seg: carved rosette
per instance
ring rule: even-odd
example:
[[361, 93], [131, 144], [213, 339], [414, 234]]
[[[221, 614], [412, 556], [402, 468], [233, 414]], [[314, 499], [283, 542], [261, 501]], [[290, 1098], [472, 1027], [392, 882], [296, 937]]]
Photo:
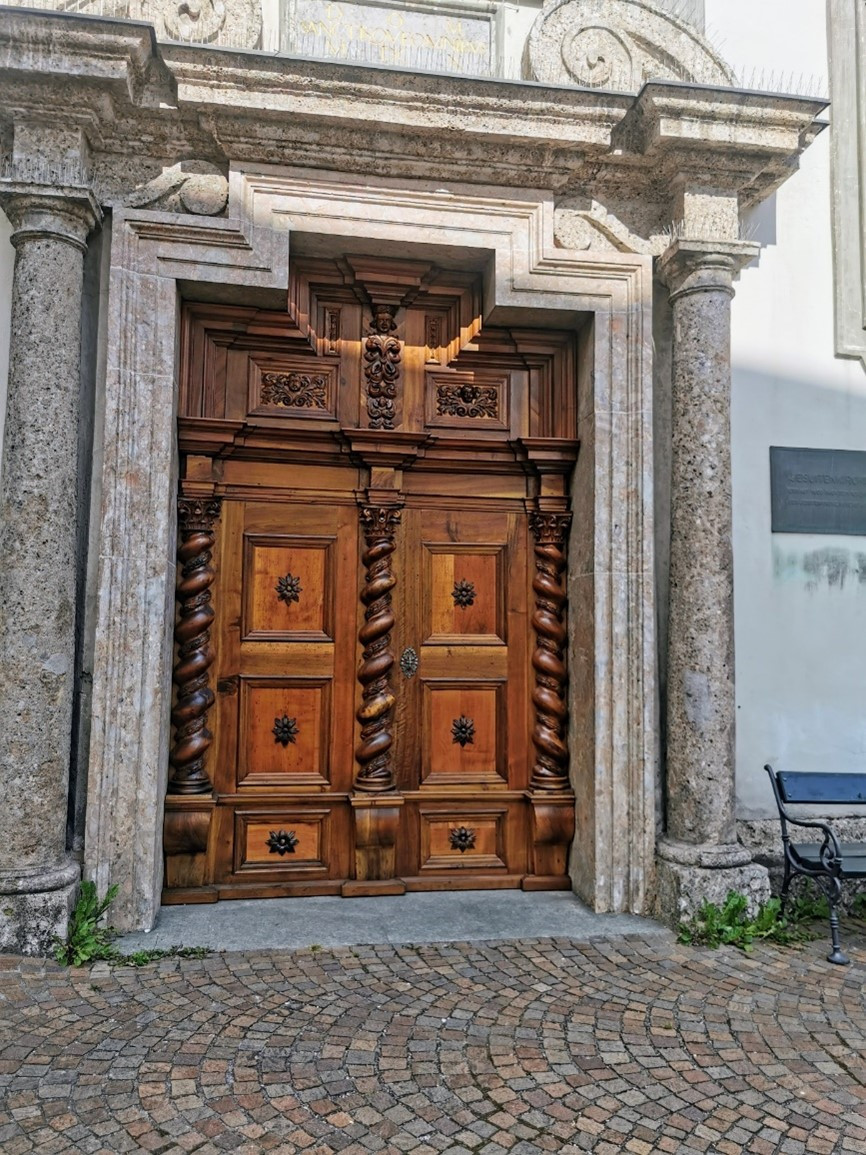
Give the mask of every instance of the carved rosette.
[[566, 566], [564, 546], [571, 519], [570, 513], [535, 512], [530, 515], [530, 527], [535, 538], [536, 573], [532, 582], [536, 603], [532, 623], [537, 636], [532, 662], [535, 673], [535, 686], [532, 697], [536, 715], [532, 738], [537, 753], [529, 786], [535, 791], [557, 792], [569, 789], [568, 766], [569, 757], [566, 736], [568, 711], [565, 702], [567, 674], [564, 658], [567, 635], [564, 619], [566, 599], [562, 577]]
[[452, 828], [449, 833], [450, 848], [459, 850], [461, 854], [475, 847], [476, 839], [476, 833], [474, 829], [461, 826], [460, 827]]
[[451, 596], [456, 606], [465, 609], [474, 605], [476, 597], [476, 590], [473, 583], [464, 579], [459, 579], [454, 585]]
[[453, 744], [459, 744], [463, 749], [468, 744], [474, 744], [475, 729], [474, 720], [465, 716], [461, 716], [453, 721], [451, 732]]
[[210, 563], [215, 539], [214, 526], [220, 515], [221, 499], [179, 498], [178, 503], [178, 558], [179, 572], [176, 593], [179, 608], [175, 629], [176, 657], [173, 675], [177, 693], [171, 719], [174, 729], [174, 742], [170, 754], [171, 769], [167, 793], [175, 795], [193, 795], [209, 793], [212, 786], [205, 769], [206, 756], [213, 737], [206, 724], [208, 712], [215, 699], [209, 684], [209, 669], [215, 659], [210, 644], [210, 629], [214, 616], [211, 600], [211, 588], [215, 575]]
[[296, 835], [295, 831], [286, 831], [281, 829], [278, 831], [270, 831], [269, 836], [266, 843], [270, 853], [276, 853], [281, 857], [288, 853], [294, 854], [299, 841]]
[[357, 713], [361, 728], [360, 741], [356, 751], [358, 770], [355, 781], [355, 790], [372, 793], [394, 790], [391, 750], [393, 739], [390, 727], [395, 699], [390, 682], [395, 657], [391, 647], [391, 631], [395, 623], [392, 607], [391, 593], [396, 583], [391, 567], [391, 557], [394, 551], [396, 529], [400, 522], [400, 510], [393, 507], [362, 506], [360, 516], [366, 546], [362, 559], [366, 572], [361, 599], [366, 608], [364, 623], [358, 634], [363, 650], [358, 679], [362, 687], [362, 703]]
[[364, 356], [364, 373], [366, 385], [368, 421], [370, 429], [391, 429], [395, 428], [397, 384], [400, 375], [401, 343], [393, 334], [397, 327], [394, 317], [396, 310], [395, 306], [381, 305], [374, 308], [369, 334], [366, 338]]

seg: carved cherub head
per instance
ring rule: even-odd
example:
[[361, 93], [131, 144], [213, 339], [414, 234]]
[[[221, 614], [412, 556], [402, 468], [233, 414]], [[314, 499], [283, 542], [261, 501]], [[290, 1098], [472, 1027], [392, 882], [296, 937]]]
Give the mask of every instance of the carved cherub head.
[[379, 304], [373, 306], [373, 315], [371, 323], [371, 331], [380, 334], [388, 334], [394, 331], [397, 327], [394, 317], [396, 312], [396, 306]]

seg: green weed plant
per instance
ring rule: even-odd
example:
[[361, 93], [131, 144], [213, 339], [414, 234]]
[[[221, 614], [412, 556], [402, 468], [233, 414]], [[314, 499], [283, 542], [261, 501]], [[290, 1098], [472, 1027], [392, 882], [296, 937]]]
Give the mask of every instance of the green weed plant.
[[[763, 941], [786, 945], [804, 942], [812, 937], [810, 930], [801, 924], [801, 917], [794, 912], [789, 916], [782, 916], [780, 900], [774, 897], [760, 907], [754, 915], [750, 915], [748, 897], [731, 889], [722, 906], [705, 901], [693, 918], [680, 924], [678, 931], [678, 942], [689, 945], [702, 945], [714, 949], [724, 945], [734, 946], [746, 952], [751, 950], [755, 942]], [[810, 910], [808, 918], [814, 917]]]
[[66, 941], [55, 940], [54, 956], [61, 965], [79, 967], [98, 961], [106, 961], [112, 964], [139, 967], [167, 957], [202, 958], [210, 953], [208, 948], [173, 946], [167, 949], [140, 950], [125, 955], [112, 944], [117, 932], [102, 922], [119, 889], [117, 884], [110, 886], [102, 899], [99, 899], [96, 884], [86, 880], [81, 883], [78, 899], [69, 920]]
[[117, 884], [110, 886], [103, 898], [99, 899], [96, 885], [91, 881], [82, 881], [79, 896], [69, 920], [66, 941], [57, 940], [55, 944], [55, 958], [60, 964], [79, 967], [89, 962], [110, 958], [112, 951], [110, 930], [101, 924], [109, 906], [116, 896], [119, 888]]

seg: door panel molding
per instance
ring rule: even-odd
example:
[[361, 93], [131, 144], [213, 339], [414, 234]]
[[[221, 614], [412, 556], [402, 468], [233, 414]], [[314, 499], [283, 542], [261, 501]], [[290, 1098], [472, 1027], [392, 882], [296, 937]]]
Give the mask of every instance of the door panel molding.
[[239, 684], [240, 731], [237, 782], [239, 792], [255, 789], [326, 788], [330, 782], [332, 677], [308, 677], [298, 676], [262, 677], [241, 675]]
[[509, 730], [505, 698], [507, 678], [438, 678], [422, 677], [420, 683], [423, 696], [423, 724], [421, 745], [424, 757], [421, 770], [421, 789], [483, 783], [495, 787], [501, 785], [507, 788]]
[[243, 584], [245, 592], [241, 630], [241, 642], [266, 641], [334, 642], [334, 606], [336, 598], [334, 567], [335, 536], [246, 533], [244, 539]]

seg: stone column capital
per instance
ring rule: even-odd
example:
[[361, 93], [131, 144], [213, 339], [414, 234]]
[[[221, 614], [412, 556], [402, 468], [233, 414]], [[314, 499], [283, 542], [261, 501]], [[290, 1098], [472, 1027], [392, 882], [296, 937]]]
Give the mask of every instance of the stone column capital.
[[713, 291], [734, 294], [733, 278], [744, 268], [760, 255], [760, 246], [757, 242], [715, 240], [707, 241], [678, 238], [667, 248], [658, 260], [658, 273], [669, 290], [671, 302], [690, 293]]
[[89, 233], [101, 224], [103, 213], [92, 192], [84, 186], [45, 185], [13, 180], [1, 180], [0, 185], [0, 205], [13, 227], [12, 242], [16, 248], [28, 240], [47, 239], [59, 240], [85, 252]]

